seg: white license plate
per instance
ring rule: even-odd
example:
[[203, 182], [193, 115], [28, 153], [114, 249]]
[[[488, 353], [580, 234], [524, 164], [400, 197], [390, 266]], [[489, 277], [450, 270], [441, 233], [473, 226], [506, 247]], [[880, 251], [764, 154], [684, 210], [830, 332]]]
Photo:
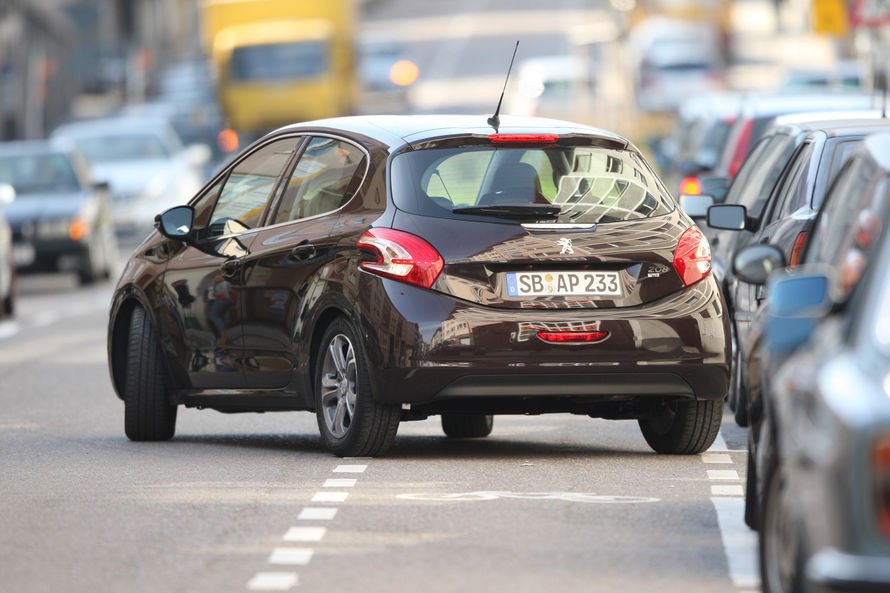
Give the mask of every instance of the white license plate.
[[611, 272], [552, 271], [554, 272], [511, 272], [506, 274], [508, 296], [532, 297], [539, 296], [622, 296], [619, 272]]
[[23, 267], [30, 265], [34, 262], [36, 255], [33, 245], [25, 243], [14, 244], [13, 249], [13, 256], [16, 266]]

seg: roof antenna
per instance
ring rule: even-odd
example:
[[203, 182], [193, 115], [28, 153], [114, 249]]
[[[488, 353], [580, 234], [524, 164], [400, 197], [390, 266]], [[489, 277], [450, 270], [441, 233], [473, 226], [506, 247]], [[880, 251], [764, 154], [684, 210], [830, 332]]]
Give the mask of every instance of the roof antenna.
[[497, 133], [497, 131], [500, 124], [499, 114], [507, 85], [519, 44], [519, 40], [517, 40], [514, 49], [513, 53], [505, 80], [504, 86], [495, 112], [492, 116], [487, 119], [487, 123], [493, 127]]

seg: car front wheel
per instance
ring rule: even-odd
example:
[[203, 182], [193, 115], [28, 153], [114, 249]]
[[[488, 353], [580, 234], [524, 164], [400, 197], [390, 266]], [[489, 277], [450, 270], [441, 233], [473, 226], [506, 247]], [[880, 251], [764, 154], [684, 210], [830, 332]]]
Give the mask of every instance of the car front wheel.
[[127, 343], [126, 366], [126, 376], [124, 388], [125, 416], [125, 433], [131, 441], [157, 441], [168, 440], [174, 436], [177, 411], [177, 407], [169, 403], [165, 370], [161, 358], [162, 354], [155, 327], [148, 318], [143, 308], [137, 306], [132, 312]]
[[721, 425], [723, 410], [723, 400], [675, 400], [665, 402], [659, 405], [654, 413], [638, 421], [644, 438], [654, 451], [664, 454], [697, 454], [706, 451], [715, 440]]
[[382, 404], [375, 400], [373, 387], [368, 372], [367, 360], [357, 334], [345, 319], [339, 318], [328, 327], [323, 336], [315, 367], [315, 397], [317, 420], [323, 444], [335, 455], [353, 457], [382, 455], [389, 449], [397, 432], [401, 414], [400, 406]]

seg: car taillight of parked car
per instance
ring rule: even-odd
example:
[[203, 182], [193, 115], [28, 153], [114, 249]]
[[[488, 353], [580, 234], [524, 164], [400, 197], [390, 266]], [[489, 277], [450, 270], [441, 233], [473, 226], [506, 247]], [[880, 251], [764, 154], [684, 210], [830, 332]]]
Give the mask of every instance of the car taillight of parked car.
[[752, 139], [755, 122], [751, 118], [742, 123], [743, 128], [740, 132], [733, 150], [731, 159], [727, 171], [729, 179], [733, 179], [739, 171], [747, 156]]
[[686, 177], [680, 181], [680, 195], [699, 195], [702, 193], [701, 180], [697, 177]]
[[878, 523], [880, 529], [885, 536], [890, 537], [890, 435], [879, 438], [875, 443], [873, 454], [873, 473], [875, 482], [875, 498]]
[[711, 272], [711, 254], [708, 242], [701, 231], [694, 226], [687, 229], [680, 238], [674, 254], [673, 266], [683, 282], [684, 286], [689, 286], [703, 279]]
[[789, 264], [790, 267], [796, 267], [799, 263], [802, 257], [809, 237], [809, 233], [805, 231], [799, 233], [792, 248], [792, 252]]
[[357, 242], [357, 247], [373, 254], [377, 260], [361, 262], [360, 267], [364, 270], [374, 274], [394, 279], [428, 289], [433, 285], [444, 267], [443, 259], [433, 246], [418, 236], [398, 230], [382, 228], [374, 228], [364, 233]]

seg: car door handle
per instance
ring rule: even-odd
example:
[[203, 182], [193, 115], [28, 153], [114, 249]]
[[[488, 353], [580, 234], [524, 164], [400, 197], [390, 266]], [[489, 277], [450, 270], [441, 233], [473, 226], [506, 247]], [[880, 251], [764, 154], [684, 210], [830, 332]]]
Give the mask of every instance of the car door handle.
[[242, 260], [238, 258], [230, 259], [223, 263], [221, 267], [223, 275], [228, 278], [231, 278], [237, 275], [241, 269], [242, 265]]
[[316, 256], [316, 249], [313, 244], [303, 243], [291, 249], [291, 256], [297, 260], [306, 260]]

